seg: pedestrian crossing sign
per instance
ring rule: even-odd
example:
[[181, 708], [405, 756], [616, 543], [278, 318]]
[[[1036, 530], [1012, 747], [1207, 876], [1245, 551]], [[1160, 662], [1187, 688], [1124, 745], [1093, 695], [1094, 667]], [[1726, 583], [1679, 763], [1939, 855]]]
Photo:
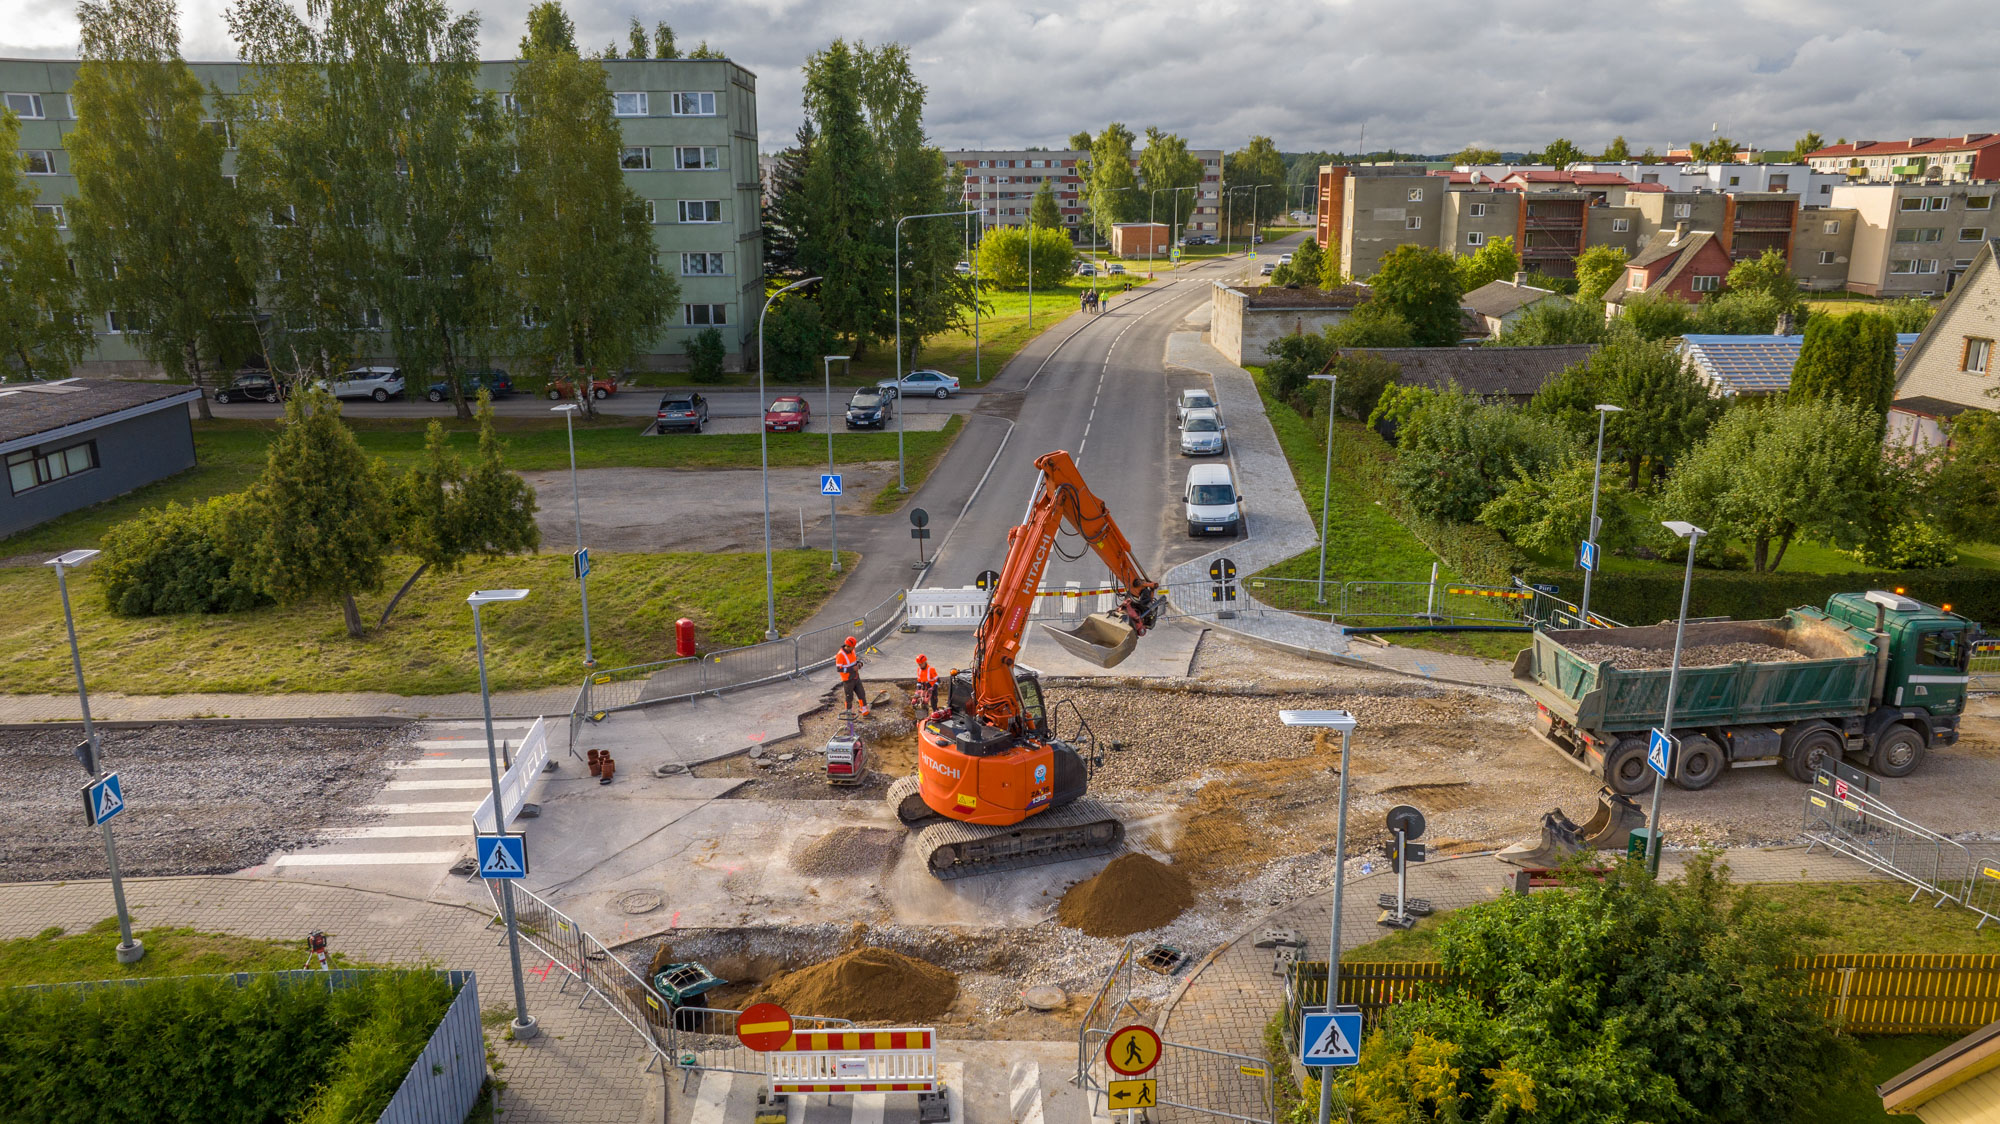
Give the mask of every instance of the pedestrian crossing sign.
[[832, 497], [842, 495], [842, 476], [838, 474], [821, 474], [821, 495]]
[[476, 836], [479, 871], [479, 877], [486, 879], [524, 878], [529, 873], [524, 836], [519, 834], [481, 835]]
[[1357, 1065], [1362, 1018], [1359, 1009], [1337, 1009], [1330, 1012], [1309, 1012], [1304, 1015], [1303, 1023], [1301, 1063], [1308, 1066], [1329, 1066], [1340, 1067]]
[[124, 809], [119, 774], [111, 773], [85, 786], [83, 793], [87, 816], [92, 826], [100, 826]]

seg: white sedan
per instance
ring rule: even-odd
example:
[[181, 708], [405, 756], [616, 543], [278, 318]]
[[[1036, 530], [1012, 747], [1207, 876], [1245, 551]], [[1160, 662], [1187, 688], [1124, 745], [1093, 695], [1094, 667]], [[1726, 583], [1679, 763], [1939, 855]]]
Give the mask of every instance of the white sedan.
[[368, 398], [384, 403], [391, 397], [403, 394], [405, 390], [405, 378], [400, 368], [383, 366], [353, 368], [342, 373], [327, 388], [334, 398]]
[[960, 383], [956, 377], [934, 369], [917, 369], [904, 374], [899, 382], [894, 376], [880, 380], [877, 386], [891, 396], [898, 397], [931, 395], [939, 399], [949, 398], [960, 390]]

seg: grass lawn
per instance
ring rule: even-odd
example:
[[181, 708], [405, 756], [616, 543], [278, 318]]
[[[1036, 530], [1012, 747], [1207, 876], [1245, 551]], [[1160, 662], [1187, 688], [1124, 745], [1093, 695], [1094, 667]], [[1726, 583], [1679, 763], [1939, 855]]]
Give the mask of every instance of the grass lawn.
[[[113, 950], [119, 939], [116, 917], [108, 917], [82, 932], [70, 933], [52, 927], [34, 937], [0, 940], [0, 986], [300, 969], [309, 967], [303, 941], [260, 940], [198, 931], [187, 928], [157, 928], [141, 931], [135, 923], [134, 937], [145, 946], [145, 956], [131, 966], [118, 963]], [[330, 957], [334, 967], [365, 968], [378, 966], [350, 961], [336, 949]]]
[[[268, 445], [280, 428], [278, 420], [220, 420], [194, 423], [198, 463], [194, 469], [113, 500], [68, 515], [0, 541], [0, 556], [47, 554], [97, 543], [109, 526], [172, 500], [187, 503], [247, 487], [262, 472]], [[641, 436], [636, 418], [604, 418], [576, 427], [577, 460], [580, 467], [755, 468], [759, 463], [759, 434]], [[523, 471], [566, 469], [569, 464], [568, 439], [559, 419], [501, 417], [494, 422], [505, 438], [507, 466]], [[363, 447], [395, 468], [410, 465], [422, 452], [427, 419], [348, 419]], [[769, 434], [770, 460], [775, 466], [800, 467], [826, 463], [826, 441], [823, 433]], [[895, 461], [897, 436], [890, 433], [835, 433], [835, 464]], [[906, 433], [906, 456], [911, 464], [934, 463], [964, 423], [954, 417], [944, 430]], [[477, 425], [446, 421], [455, 449], [469, 461], [477, 452]]]
[[[407, 558], [392, 558], [382, 591], [357, 598], [370, 632], [362, 641], [347, 638], [338, 606], [331, 602], [268, 608], [241, 614], [124, 618], [109, 615], [95, 578], [86, 567], [70, 583], [89, 685], [95, 690], [131, 693], [381, 691], [404, 695], [474, 691], [478, 686], [466, 594], [477, 588], [530, 588], [534, 597], [483, 614], [489, 678], [495, 690], [541, 688], [579, 682], [582, 625], [566, 552], [471, 563], [456, 574], [425, 574], [381, 631], [371, 629], [383, 607], [414, 567]], [[764, 625], [763, 560], [759, 554], [609, 553], [593, 556], [592, 637], [596, 657], [608, 668], [662, 659], [677, 618], [694, 619], [704, 651], [760, 640]], [[74, 688], [57, 589], [40, 566], [0, 569], [0, 692], [65, 694]], [[774, 554], [779, 629], [788, 631], [809, 617], [837, 587], [841, 576], [829, 574], [824, 551], [785, 550]]]
[[1906, 1124], [1914, 1118], [1909, 1115], [1890, 1115], [1883, 1110], [1881, 1098], [1875, 1091], [1877, 1086], [1956, 1041], [1956, 1037], [1925, 1035], [1902, 1035], [1898, 1036], [1858, 1036], [1856, 1040], [1869, 1057], [1865, 1070], [1848, 1088], [1831, 1092], [1820, 1119], [1825, 1124]]

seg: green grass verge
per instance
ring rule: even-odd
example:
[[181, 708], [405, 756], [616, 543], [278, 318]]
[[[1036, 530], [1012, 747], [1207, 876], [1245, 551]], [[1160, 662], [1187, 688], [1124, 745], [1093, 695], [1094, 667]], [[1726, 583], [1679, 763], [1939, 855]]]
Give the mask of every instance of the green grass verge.
[[[530, 599], [483, 614], [489, 680], [495, 690], [542, 688], [581, 681], [582, 624], [567, 554], [542, 554], [471, 563], [455, 574], [425, 574], [385, 627], [357, 640], [348, 639], [335, 603], [269, 608], [233, 615], [120, 618], [107, 613], [101, 589], [87, 568], [70, 581], [89, 686], [96, 690], [141, 694], [378, 691], [407, 695], [474, 691], [478, 682], [465, 594], [477, 588], [529, 588]], [[677, 618], [694, 619], [704, 651], [760, 640], [764, 623], [763, 558], [758, 554], [610, 553], [593, 556], [592, 637], [595, 656], [607, 668], [661, 659]], [[0, 571], [0, 693], [66, 693], [74, 689], [56, 584], [39, 566]], [[822, 551], [785, 550], [774, 554], [778, 626], [786, 632], [814, 613], [839, 584]], [[387, 571], [384, 590], [357, 598], [370, 626], [414, 565], [397, 557]]]
[[899, 491], [894, 480], [886, 483], [871, 500], [870, 509], [873, 513], [884, 514], [896, 511], [920, 489], [964, 426], [964, 415], [952, 415], [941, 432], [943, 440], [931, 443], [928, 451], [922, 455], [906, 458], [907, 491]]
[[[130, 965], [117, 963], [114, 950], [119, 938], [116, 917], [108, 917], [83, 931], [70, 934], [57, 926], [32, 937], [0, 940], [0, 986], [9, 986], [118, 979], [293, 970], [309, 967], [303, 941], [263, 940], [199, 931], [183, 927], [163, 927], [134, 932], [146, 951], [141, 961]], [[349, 960], [335, 949], [330, 958], [336, 967], [365, 968], [381, 966]]]
[[1818, 1119], [1826, 1124], [1908, 1124], [1913, 1118], [1909, 1115], [1891, 1115], [1883, 1110], [1881, 1097], [1875, 1091], [1877, 1086], [1954, 1042], [1957, 1038], [1931, 1035], [1904, 1035], [1900, 1036], [1859, 1036], [1855, 1039], [1868, 1056], [1865, 1069], [1849, 1087], [1830, 1093]]

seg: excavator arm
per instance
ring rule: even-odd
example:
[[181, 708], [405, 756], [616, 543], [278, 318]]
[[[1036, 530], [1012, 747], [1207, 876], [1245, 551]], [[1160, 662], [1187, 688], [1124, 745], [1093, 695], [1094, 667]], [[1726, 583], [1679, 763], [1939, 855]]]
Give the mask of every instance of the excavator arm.
[[1023, 522], [1009, 531], [1007, 556], [977, 636], [970, 712], [990, 728], [1010, 729], [1022, 715], [1022, 702], [1013, 672], [1031, 609], [1064, 524], [1085, 540], [1107, 566], [1118, 589], [1118, 604], [1111, 612], [1092, 614], [1076, 629], [1067, 631], [1045, 626], [1049, 635], [1071, 653], [1103, 667], [1114, 666], [1130, 654], [1138, 637], [1153, 628], [1165, 610], [1165, 595], [1132, 557], [1132, 547], [1100, 498], [1089, 488], [1067, 451], [1053, 451], [1035, 461], [1040, 475]]

